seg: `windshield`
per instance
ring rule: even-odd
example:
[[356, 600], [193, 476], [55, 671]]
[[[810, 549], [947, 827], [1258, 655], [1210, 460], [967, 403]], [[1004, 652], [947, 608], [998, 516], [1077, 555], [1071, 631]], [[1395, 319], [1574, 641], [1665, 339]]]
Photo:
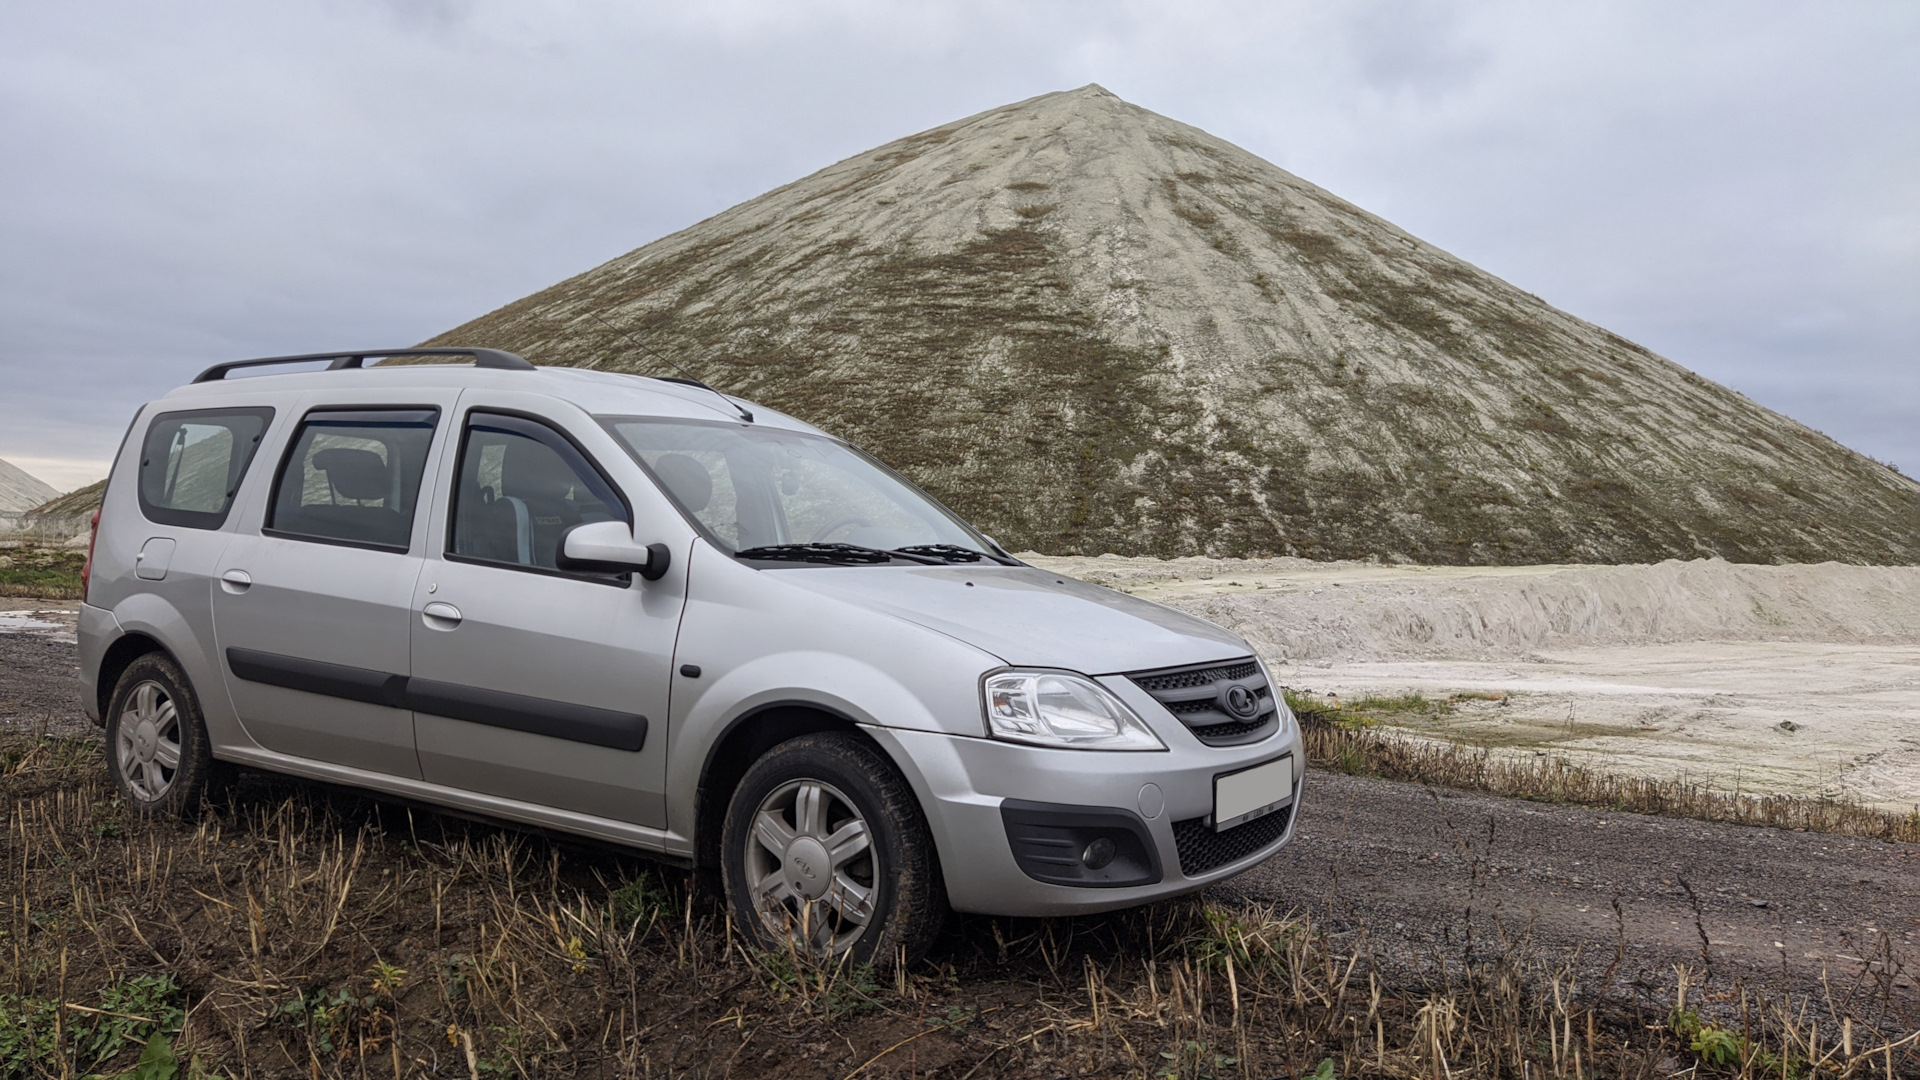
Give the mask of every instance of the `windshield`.
[[957, 548], [995, 558], [990, 542], [903, 479], [861, 452], [829, 438], [742, 424], [615, 417], [603, 420], [676, 502], [731, 554], [794, 545], [854, 546], [881, 551]]

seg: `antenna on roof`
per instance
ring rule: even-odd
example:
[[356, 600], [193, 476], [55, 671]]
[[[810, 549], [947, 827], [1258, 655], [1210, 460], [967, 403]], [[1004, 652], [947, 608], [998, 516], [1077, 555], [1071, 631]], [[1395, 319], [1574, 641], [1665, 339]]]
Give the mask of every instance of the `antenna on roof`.
[[738, 402], [704, 382], [694, 377], [678, 364], [648, 347], [630, 334], [607, 321], [596, 312], [589, 310], [587, 314], [627, 340], [636, 347], [680, 373], [681, 378], [667, 380], [691, 385], [707, 390], [724, 400], [738, 412], [744, 421], [753, 423], [753, 414]]

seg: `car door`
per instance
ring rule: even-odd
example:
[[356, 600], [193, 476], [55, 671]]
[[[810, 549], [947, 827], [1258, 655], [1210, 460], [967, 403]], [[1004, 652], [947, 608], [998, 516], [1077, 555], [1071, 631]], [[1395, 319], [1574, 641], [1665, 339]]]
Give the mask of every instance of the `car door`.
[[412, 714], [405, 703], [412, 593], [422, 565], [422, 481], [439, 448], [443, 416], [458, 398], [454, 391], [411, 392], [405, 405], [371, 405], [349, 400], [303, 400], [300, 422], [288, 441], [259, 522], [238, 532], [224, 552], [212, 586], [215, 634], [236, 712], [248, 735], [268, 750], [400, 777], [419, 778]]
[[[216, 657], [209, 593], [222, 556], [257, 484], [255, 474], [272, 465], [256, 459], [277, 412], [265, 398], [251, 405], [164, 409], [140, 421], [133, 489], [138, 515], [124, 513], [125, 483], [117, 479], [101, 547], [125, 545], [109, 561], [131, 560], [135, 581], [121, 583], [117, 592], [136, 587], [145, 600], [159, 603], [145, 608], [146, 618], [155, 619], [154, 608], [175, 614], [186, 633], [163, 637], [200, 694], [210, 734], [221, 744], [235, 738], [222, 693], [222, 667]], [[92, 600], [114, 606], [114, 600], [96, 586]]]
[[[465, 413], [437, 495], [446, 505], [434, 524], [442, 532], [413, 596], [411, 700], [416, 713], [416, 739], [424, 777], [430, 782], [613, 820], [664, 829], [666, 730], [672, 657], [685, 593], [684, 557], [661, 580], [642, 582], [636, 575], [570, 572], [559, 566], [561, 538], [571, 525], [612, 519], [633, 524], [636, 506], [650, 521], [672, 513], [633, 465], [585, 414], [566, 406], [573, 423], [566, 429], [550, 417], [484, 404], [486, 396], [472, 391], [462, 401]], [[604, 465], [625, 477], [623, 489]]]

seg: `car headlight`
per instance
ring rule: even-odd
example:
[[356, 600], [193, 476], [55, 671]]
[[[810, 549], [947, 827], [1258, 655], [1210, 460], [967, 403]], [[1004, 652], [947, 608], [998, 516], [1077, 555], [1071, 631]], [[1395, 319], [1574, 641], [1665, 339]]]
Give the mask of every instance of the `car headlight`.
[[991, 734], [996, 738], [1044, 746], [1104, 750], [1137, 751], [1165, 750], [1164, 744], [1131, 709], [1100, 684], [1084, 676], [1064, 672], [1015, 670], [995, 673], [984, 679], [985, 710]]

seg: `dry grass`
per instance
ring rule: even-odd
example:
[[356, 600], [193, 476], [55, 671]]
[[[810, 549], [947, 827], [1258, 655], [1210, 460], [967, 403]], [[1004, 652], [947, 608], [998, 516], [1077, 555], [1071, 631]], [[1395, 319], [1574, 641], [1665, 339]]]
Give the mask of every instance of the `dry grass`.
[[1344, 704], [1288, 692], [1288, 702], [1301, 721], [1309, 760], [1314, 765], [1347, 773], [1533, 800], [1719, 822], [1830, 833], [1920, 844], [1920, 807], [1907, 814], [1890, 813], [1844, 800], [1730, 793], [1684, 779], [1660, 780], [1593, 771], [1552, 756], [1528, 757], [1412, 737], [1373, 722], [1399, 714], [1430, 715], [1448, 705], [1413, 695], [1397, 698], [1370, 698]]
[[1630, 1000], [1576, 981], [1572, 961], [1535, 953], [1522, 934], [1470, 963], [1438, 961], [1416, 978], [1377, 964], [1366, 932], [1333, 933], [1269, 908], [1190, 901], [1077, 920], [964, 919], [930, 959], [907, 971], [823, 966], [748, 945], [698, 879], [615, 853], [290, 782], [250, 779], [230, 801], [188, 824], [132, 818], [110, 792], [91, 740], [28, 739], [0, 745], [0, 788], [7, 814], [0, 840], [0, 1078], [116, 1074], [146, 1054], [149, 1076], [314, 1077], [930, 1077], [1049, 1076], [1256, 1077], [1650, 1077], [1711, 1060], [1724, 1075], [1858, 1077], [1920, 1074], [1912, 1043], [1858, 1015], [1836, 1023], [1798, 1001], [1773, 1002], [1681, 985], [1673, 1001]]

